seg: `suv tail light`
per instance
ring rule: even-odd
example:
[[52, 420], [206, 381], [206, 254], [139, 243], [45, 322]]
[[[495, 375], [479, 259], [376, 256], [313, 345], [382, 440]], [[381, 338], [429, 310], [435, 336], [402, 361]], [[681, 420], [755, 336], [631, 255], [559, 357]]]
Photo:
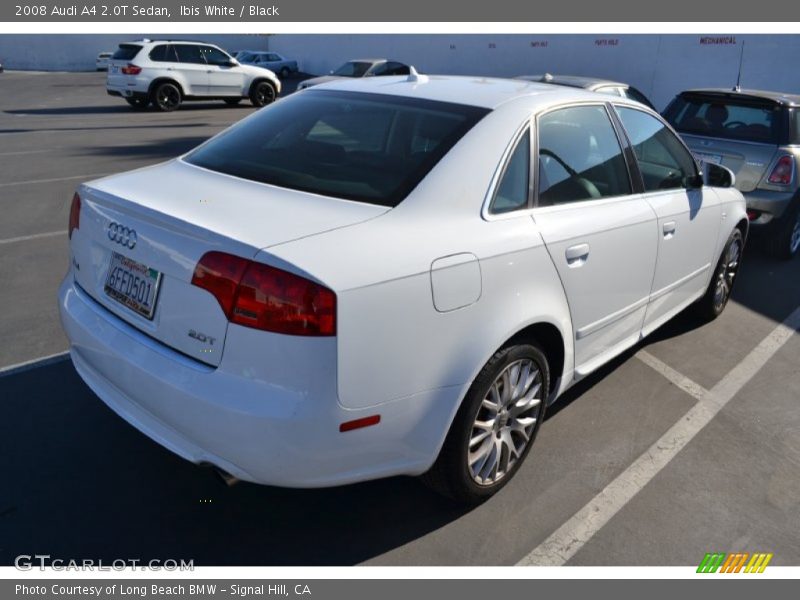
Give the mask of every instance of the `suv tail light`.
[[768, 182], [772, 184], [785, 185], [791, 184], [794, 170], [794, 161], [792, 157], [788, 155], [782, 155], [773, 168], [768, 178]]
[[126, 75], [138, 75], [142, 70], [142, 68], [136, 65], [128, 63], [129, 64], [121, 68], [121, 72]]
[[70, 240], [74, 230], [79, 229], [80, 221], [80, 216], [81, 200], [79, 194], [75, 193], [72, 200], [69, 217], [68, 228], [68, 237]]
[[308, 279], [274, 267], [225, 253], [213, 251], [205, 254], [197, 264], [192, 280], [192, 284], [208, 291], [215, 296], [230, 322], [257, 329], [291, 335], [316, 336], [333, 336], [336, 332], [336, 296], [333, 291]]

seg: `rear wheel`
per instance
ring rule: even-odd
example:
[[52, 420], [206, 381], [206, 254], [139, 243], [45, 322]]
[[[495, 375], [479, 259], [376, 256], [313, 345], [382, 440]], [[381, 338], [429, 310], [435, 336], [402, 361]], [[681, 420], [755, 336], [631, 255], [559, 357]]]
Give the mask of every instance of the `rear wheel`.
[[274, 101], [276, 97], [276, 90], [268, 81], [260, 81], [254, 83], [251, 88], [249, 96], [252, 104], [257, 107], [262, 107]]
[[182, 101], [182, 95], [178, 86], [170, 82], [165, 82], [158, 85], [154, 91], [152, 101], [154, 106], [159, 110], [165, 112], [169, 112], [178, 108]]
[[471, 386], [455, 418], [439, 456], [430, 471], [422, 476], [423, 481], [438, 492], [460, 502], [477, 503], [489, 498], [503, 487], [515, 474], [530, 450], [544, 415], [550, 375], [547, 358], [536, 344], [521, 344], [500, 349], [486, 364]]
[[729, 300], [739, 269], [742, 257], [744, 242], [740, 229], [734, 229], [721, 255], [711, 280], [704, 296], [697, 302], [696, 307], [699, 316], [706, 320], [713, 320], [723, 312]]
[[774, 235], [767, 239], [767, 250], [773, 256], [780, 259], [788, 260], [794, 257], [800, 253], [800, 202], [796, 202], [788, 210], [781, 220]]
[[129, 98], [125, 98], [126, 102], [135, 110], [142, 110], [146, 109], [149, 103], [149, 99], [142, 97], [131, 97]]

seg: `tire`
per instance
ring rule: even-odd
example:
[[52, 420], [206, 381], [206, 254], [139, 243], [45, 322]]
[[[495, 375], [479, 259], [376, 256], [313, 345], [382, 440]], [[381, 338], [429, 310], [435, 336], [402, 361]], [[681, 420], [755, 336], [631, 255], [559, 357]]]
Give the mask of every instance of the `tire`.
[[267, 81], [262, 80], [253, 83], [250, 92], [249, 97], [252, 104], [257, 107], [262, 107], [274, 101], [276, 97], [276, 91], [274, 86]]
[[175, 110], [182, 104], [182, 94], [180, 88], [175, 84], [171, 82], [164, 82], [157, 85], [153, 91], [152, 96], [152, 103], [159, 111], [166, 112], [170, 112]]
[[289, 77], [290, 73], [289, 69], [286, 67], [284, 67], [280, 69], [279, 76], [281, 79], [286, 79]]
[[239, 104], [241, 102], [242, 98], [225, 98], [224, 101], [227, 105], [231, 106], [235, 106]]
[[769, 254], [775, 258], [785, 260], [789, 260], [800, 254], [800, 201], [796, 201], [787, 210], [778, 224], [774, 235], [770, 235], [766, 241], [766, 248]]
[[125, 98], [125, 101], [135, 110], [145, 110], [149, 104], [149, 100], [147, 98], [137, 97], [132, 97], [130, 98]]
[[[487, 362], [470, 387], [458, 411], [438, 457], [432, 468], [420, 478], [424, 483], [439, 493], [460, 503], [477, 504], [487, 499], [504, 487], [517, 471], [529, 453], [544, 416], [550, 377], [547, 357], [535, 342], [502, 348]], [[530, 384], [517, 387], [526, 372], [526, 365], [530, 367], [525, 381]], [[503, 412], [510, 406], [513, 412]], [[500, 411], [491, 407], [501, 406]], [[512, 455], [511, 446], [515, 448]]]
[[729, 300], [736, 280], [744, 249], [744, 240], [741, 232], [737, 227], [731, 234], [721, 254], [708, 287], [704, 295], [695, 305], [695, 309], [698, 316], [705, 321], [715, 320], [724, 310]]

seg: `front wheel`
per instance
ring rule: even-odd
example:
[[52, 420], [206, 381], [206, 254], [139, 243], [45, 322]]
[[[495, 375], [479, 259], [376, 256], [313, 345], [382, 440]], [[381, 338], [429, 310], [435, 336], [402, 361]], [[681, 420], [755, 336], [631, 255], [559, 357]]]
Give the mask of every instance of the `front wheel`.
[[718, 317], [724, 310], [730, 298], [739, 269], [743, 253], [744, 241], [741, 231], [737, 228], [732, 232], [720, 257], [714, 273], [705, 294], [696, 304], [696, 310], [700, 317], [709, 321]]
[[253, 83], [249, 96], [252, 104], [257, 107], [262, 107], [274, 101], [276, 97], [276, 90], [271, 83], [264, 81]]
[[485, 365], [471, 386], [455, 418], [439, 456], [430, 471], [421, 477], [424, 482], [438, 492], [460, 502], [474, 504], [489, 498], [507, 484], [519, 468], [530, 450], [544, 415], [550, 376], [548, 362], [545, 355], [537, 345], [531, 343], [506, 347], [497, 352]]

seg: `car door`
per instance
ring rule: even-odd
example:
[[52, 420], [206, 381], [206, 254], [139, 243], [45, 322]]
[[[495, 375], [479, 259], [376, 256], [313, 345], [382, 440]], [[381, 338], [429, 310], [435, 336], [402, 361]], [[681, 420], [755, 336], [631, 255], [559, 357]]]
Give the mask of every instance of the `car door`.
[[648, 112], [629, 106], [616, 105], [615, 109], [632, 147], [645, 191], [645, 199], [652, 206], [658, 220], [658, 259], [644, 326], [646, 335], [696, 299], [705, 291], [715, 262], [714, 254], [722, 218], [722, 211], [719, 199], [712, 189], [702, 187], [702, 178], [692, 155], [674, 132], [659, 118]]
[[179, 64], [175, 66], [180, 73], [182, 87], [185, 94], [191, 96], [205, 96], [209, 95], [208, 67], [200, 51], [200, 46], [193, 44], [172, 44], [178, 58]]
[[657, 239], [654, 211], [634, 187], [620, 137], [610, 115], [610, 106], [602, 102], [555, 108], [536, 118], [537, 152], [535, 185], [536, 189], [536, 206], [532, 215], [561, 278], [568, 300], [574, 330], [576, 377], [582, 377], [639, 340], [656, 264]]
[[702, 186], [702, 178], [692, 155], [678, 137], [661, 119], [636, 107], [616, 105], [615, 109], [633, 149], [645, 192], [645, 198], [657, 215], [658, 256], [644, 328], [646, 335], [701, 295], [706, 288], [715, 262], [714, 254], [720, 229], [722, 214], [720, 202], [714, 191]]
[[241, 67], [232, 63], [231, 57], [217, 48], [209, 46], [201, 46], [200, 50], [207, 66], [209, 89], [209, 96], [241, 96], [244, 92], [246, 75]]

